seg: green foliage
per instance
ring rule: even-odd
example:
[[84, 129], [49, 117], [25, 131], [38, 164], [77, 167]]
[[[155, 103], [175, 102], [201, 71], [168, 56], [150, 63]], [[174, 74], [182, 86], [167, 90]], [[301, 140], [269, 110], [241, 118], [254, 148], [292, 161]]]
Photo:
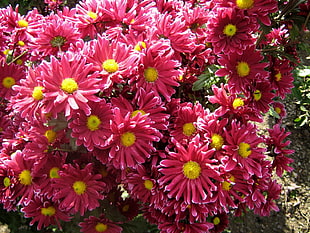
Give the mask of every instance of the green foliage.
[[295, 79], [294, 83], [294, 87], [292, 90], [292, 95], [296, 100], [296, 104], [298, 105], [299, 109], [299, 116], [293, 121], [297, 124], [295, 125], [300, 127], [306, 125], [310, 126], [310, 66], [304, 66], [306, 67], [296, 69], [294, 73]]
[[199, 76], [197, 81], [193, 84], [192, 90], [194, 91], [198, 91], [204, 89], [210, 89], [213, 84], [217, 84], [221, 82], [223, 78], [216, 76], [215, 73], [219, 68], [219, 66], [213, 65], [209, 66], [208, 66], [203, 73]]

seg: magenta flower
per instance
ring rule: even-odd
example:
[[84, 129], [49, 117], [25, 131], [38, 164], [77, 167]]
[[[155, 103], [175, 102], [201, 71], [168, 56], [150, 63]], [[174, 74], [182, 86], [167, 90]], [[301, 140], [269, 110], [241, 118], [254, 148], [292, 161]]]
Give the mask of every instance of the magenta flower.
[[60, 221], [66, 221], [66, 222], [70, 221], [71, 217], [70, 217], [68, 212], [64, 211], [59, 208], [59, 203], [55, 202], [52, 202], [44, 197], [35, 196], [29, 203], [28, 205], [24, 206], [21, 210], [26, 218], [32, 218], [30, 225], [37, 223], [37, 229], [40, 230], [47, 227], [51, 225], [57, 225], [59, 229], [63, 229], [62, 228], [60, 224]]
[[212, 10], [209, 15], [210, 17], [207, 26], [208, 30], [207, 33], [207, 41], [212, 43], [214, 53], [218, 54], [221, 53], [227, 54], [228, 53], [233, 53], [242, 54], [242, 51], [254, 44], [254, 40], [251, 34], [253, 31], [257, 30], [257, 26], [251, 22], [249, 17], [245, 16], [242, 11], [236, 8], [225, 8], [220, 7]]
[[111, 137], [108, 139], [106, 148], [110, 148], [109, 158], [115, 168], [126, 169], [124, 168], [131, 167], [133, 168], [140, 163], [144, 163], [146, 159], [150, 157], [151, 152], [156, 150], [154, 149], [153, 142], [159, 141], [159, 132], [154, 128], [150, 126], [150, 121], [146, 117], [139, 113], [135, 116], [131, 117], [131, 114], [128, 113], [125, 117], [122, 116], [119, 109], [115, 107], [114, 114], [114, 118], [112, 121], [111, 129], [112, 133]]
[[248, 179], [251, 175], [255, 175], [262, 178], [262, 170], [261, 166], [260, 161], [266, 157], [263, 153], [266, 149], [258, 147], [261, 142], [262, 144], [263, 139], [257, 135], [257, 131], [256, 126], [250, 123], [246, 124], [242, 124], [232, 121], [229, 129], [225, 129], [225, 138], [227, 143], [223, 147], [227, 153], [227, 158], [222, 160], [226, 172], [233, 170], [237, 165], [246, 171], [245, 175], [246, 175], [245, 179]]
[[53, 188], [58, 191], [54, 192], [53, 200], [54, 202], [59, 201], [60, 208], [73, 213], [79, 213], [82, 217], [86, 210], [92, 210], [96, 208], [100, 205], [99, 200], [103, 199], [103, 195], [101, 193], [104, 189], [105, 185], [102, 181], [98, 181], [103, 177], [99, 174], [92, 174], [92, 164], [88, 163], [82, 170], [78, 165], [65, 164], [63, 170], [59, 171], [60, 178], [54, 179]]
[[99, 79], [97, 79], [97, 73], [90, 74], [90, 70], [92, 69], [92, 65], [86, 63], [86, 59], [79, 55], [68, 53], [64, 54], [58, 61], [55, 57], [51, 57], [51, 62], [43, 62], [38, 68], [41, 72], [44, 90], [44, 99], [46, 104], [45, 113], [51, 113], [54, 118], [57, 118], [57, 113], [64, 112], [66, 117], [72, 117], [72, 111], [74, 110], [81, 109], [87, 115], [91, 115], [91, 109], [87, 102], [91, 101], [98, 102], [100, 99], [94, 95], [99, 91], [99, 84], [98, 86]]
[[269, 64], [265, 63], [260, 63], [263, 57], [260, 52], [255, 49], [253, 45], [239, 54], [235, 53], [225, 54], [221, 54], [218, 60], [219, 64], [225, 67], [216, 71], [216, 75], [221, 76], [228, 76], [229, 80], [228, 79], [228, 84], [233, 88], [234, 92], [243, 92], [251, 82], [258, 80], [263, 80], [268, 78], [268, 72], [263, 69]]
[[90, 217], [84, 219], [83, 222], [80, 222], [79, 225], [81, 228], [81, 232], [90, 233], [97, 233], [101, 232], [110, 233], [121, 233], [123, 229], [119, 226], [114, 223], [108, 219], [103, 215], [102, 214], [99, 218], [94, 216], [90, 216]]
[[160, 162], [160, 167], [159, 171], [164, 174], [159, 180], [159, 184], [164, 186], [169, 198], [175, 198], [177, 201], [181, 199], [186, 203], [190, 205], [192, 203], [205, 203], [211, 200], [214, 191], [218, 190], [213, 180], [221, 181], [221, 179], [214, 163], [210, 158], [214, 151], [208, 149], [206, 145], [201, 144], [199, 136], [196, 136], [189, 144], [186, 150], [180, 143], [176, 143], [177, 152], [170, 152], [168, 157]]
[[106, 139], [111, 135], [110, 126], [110, 122], [113, 117], [111, 107], [110, 105], [106, 103], [103, 98], [99, 103], [91, 102], [89, 104], [91, 111], [91, 115], [86, 115], [84, 111], [78, 110], [73, 114], [73, 120], [69, 124], [69, 128], [73, 129], [71, 133], [72, 137], [76, 138], [76, 143], [78, 146], [83, 145], [91, 152], [95, 146], [99, 148], [104, 146]]

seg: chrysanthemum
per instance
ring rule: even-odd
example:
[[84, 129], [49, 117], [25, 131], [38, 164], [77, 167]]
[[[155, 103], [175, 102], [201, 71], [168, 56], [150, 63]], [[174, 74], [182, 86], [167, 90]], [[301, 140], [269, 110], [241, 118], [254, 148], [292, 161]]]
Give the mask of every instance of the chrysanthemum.
[[13, 88], [18, 94], [11, 99], [12, 109], [15, 111], [20, 113], [21, 117], [28, 119], [36, 119], [41, 117], [44, 111], [44, 88], [42, 83], [42, 79], [40, 77], [40, 73], [39, 68], [37, 69], [29, 68], [27, 75], [25, 79], [20, 80], [20, 84], [16, 84]]
[[159, 184], [165, 186], [165, 191], [168, 191], [168, 197], [178, 200], [183, 198], [185, 203], [189, 204], [194, 203], [204, 203], [213, 196], [213, 191], [216, 191], [216, 187], [213, 180], [221, 180], [214, 164], [214, 161], [210, 160], [210, 157], [213, 153], [213, 151], [208, 149], [206, 145], [201, 145], [199, 136], [196, 136], [189, 144], [186, 150], [182, 145], [177, 143], [176, 146], [177, 152], [170, 152], [168, 157], [160, 162], [161, 168], [158, 170], [164, 175], [159, 180]]
[[54, 194], [54, 188], [51, 184], [55, 181], [53, 180], [60, 178], [60, 176], [59, 171], [62, 170], [63, 165], [65, 164], [66, 154], [65, 152], [60, 152], [57, 154], [52, 154], [50, 153], [46, 155], [45, 159], [40, 160], [35, 162], [33, 170], [34, 176], [38, 177], [35, 184], [35, 190], [40, 190], [40, 193], [45, 195], [47, 198], [51, 198]]
[[274, 101], [272, 104], [272, 106], [275, 112], [279, 115], [280, 119], [284, 119], [285, 118], [287, 113], [286, 112], [285, 106], [284, 104], [280, 102]]
[[[159, 56], [153, 57], [151, 50], [147, 50], [145, 56], [144, 55], [141, 62], [142, 64], [139, 76], [134, 78], [130, 80], [130, 84], [134, 82], [136, 83], [137, 88], [141, 87], [145, 89], [147, 92], [152, 91], [158, 96], [162, 95], [167, 101], [170, 101], [171, 97], [175, 92], [175, 87], [179, 86], [177, 80], [181, 74], [180, 70], [177, 70], [178, 66], [180, 65], [178, 61], [174, 60], [169, 56]], [[165, 66], [161, 65], [165, 63]]]
[[253, 45], [247, 49], [243, 51], [240, 55], [236, 53], [225, 54], [221, 54], [217, 62], [221, 65], [225, 67], [220, 69], [216, 72], [216, 75], [221, 76], [228, 76], [229, 80], [228, 79], [228, 84], [232, 87], [235, 92], [243, 92], [250, 83], [254, 81], [261, 80], [268, 78], [268, 72], [263, 69], [269, 64], [265, 63], [260, 63], [263, 58], [259, 51], [257, 51]]
[[69, 214], [59, 208], [59, 204], [56, 202], [52, 202], [44, 197], [35, 196], [29, 203], [28, 205], [24, 206], [21, 210], [26, 218], [32, 218], [31, 222], [28, 224], [32, 225], [36, 223], [37, 223], [37, 229], [40, 230], [51, 225], [57, 225], [59, 229], [63, 229], [62, 228], [60, 224], [60, 221], [67, 221], [71, 220]]
[[232, 53], [236, 53], [241, 54], [243, 49], [244, 50], [251, 45], [255, 44], [254, 43], [251, 33], [257, 29], [256, 25], [251, 23], [249, 18], [243, 14], [243, 11], [233, 8], [220, 7], [211, 11], [210, 18], [207, 25], [208, 30], [207, 35], [207, 40], [212, 43], [214, 53], [225, 53], [223, 54]]
[[228, 225], [229, 221], [228, 219], [228, 215], [224, 212], [220, 213], [219, 213], [213, 216], [212, 216], [211, 220], [214, 225], [215, 226], [211, 229], [210, 230], [211, 233], [219, 233], [224, 231]]
[[250, 101], [248, 102], [248, 106], [260, 112], [264, 113], [268, 112], [269, 109], [275, 95], [276, 94], [272, 93], [272, 89], [270, 86], [270, 82], [266, 80], [258, 82], [255, 82], [250, 86], [248, 88], [249, 97]]
[[173, 18], [171, 14], [158, 14], [156, 15], [152, 16], [156, 18], [156, 29], [152, 34], [158, 38], [166, 38], [170, 41], [171, 45], [172, 48], [176, 51], [180, 53], [190, 53], [194, 50], [195, 46], [194, 39], [195, 39], [194, 35], [189, 28], [185, 26], [185, 22], [183, 21], [182, 17], [174, 17]]
[[236, 7], [246, 12], [244, 13], [251, 17], [251, 19], [255, 21], [258, 19], [264, 24], [268, 26], [270, 26], [271, 22], [269, 16], [270, 13], [275, 13], [278, 9], [278, 4], [276, 0], [230, 0], [226, 1], [222, 0], [215, 1], [226, 6]]
[[289, 172], [293, 170], [293, 168], [287, 165], [295, 161], [292, 159], [285, 156], [294, 153], [294, 150], [289, 149], [285, 148], [291, 143], [290, 139], [285, 141], [286, 137], [290, 135], [290, 132], [286, 132], [285, 128], [281, 128], [279, 124], [275, 124], [272, 129], [268, 129], [269, 135], [270, 136], [266, 138], [266, 143], [269, 148], [271, 152], [270, 156], [274, 157], [274, 159], [272, 163], [272, 167], [277, 169], [276, 170], [276, 174], [281, 177], [284, 171], [284, 170], [289, 171]]
[[117, 107], [114, 112], [114, 119], [112, 120], [111, 129], [112, 133], [111, 137], [107, 140], [107, 146], [110, 150], [109, 157], [113, 165], [117, 168], [124, 169], [128, 167], [136, 167], [136, 165], [140, 163], [144, 163], [146, 159], [150, 157], [150, 153], [155, 150], [152, 143], [159, 140], [159, 135], [158, 130], [150, 126], [150, 121], [146, 118], [140, 113], [132, 117], [130, 112], [124, 118]]
[[14, 186], [14, 198], [18, 198], [21, 197], [18, 203], [18, 204], [22, 204], [26, 205], [33, 198], [34, 194], [34, 183], [33, 168], [34, 160], [29, 160], [31, 159], [26, 160], [24, 155], [21, 151], [17, 151], [11, 155], [11, 160], [5, 161], [7, 168], [12, 170], [14, 174], [14, 176], [18, 181]]
[[128, 174], [127, 178], [125, 183], [128, 190], [132, 196], [134, 198], [145, 203], [149, 203], [152, 204], [153, 202], [152, 198], [154, 199], [153, 195], [156, 195], [156, 190], [158, 185], [157, 182], [156, 178], [151, 176], [147, 171], [145, 166], [141, 165], [137, 165], [136, 169]]
[[14, 186], [18, 183], [18, 179], [17, 178], [14, 174], [13, 170], [9, 169], [8, 168], [4, 162], [4, 156], [3, 158], [1, 153], [0, 156], [1, 157], [0, 164], [0, 202], [3, 206], [3, 208], [9, 211], [11, 210], [15, 210], [17, 201], [15, 197], [14, 196], [15, 188]]
[[151, 126], [159, 130], [167, 130], [168, 120], [169, 114], [165, 113], [166, 109], [162, 100], [159, 96], [155, 95], [153, 91], [147, 92], [142, 88], [139, 88], [136, 93], [132, 101], [130, 101], [122, 96], [117, 97], [112, 99], [111, 101], [114, 107], [118, 107], [124, 117], [129, 111], [132, 117], [136, 115], [139, 111], [142, 115], [147, 115], [147, 117], [150, 121]]
[[41, 27], [40, 27], [32, 32], [37, 34], [37, 35], [29, 45], [34, 51], [42, 53], [42, 56], [54, 55], [57, 56], [63, 52], [68, 50], [71, 44], [75, 44], [80, 38], [80, 34], [74, 24], [65, 20], [57, 15], [52, 16], [54, 17], [46, 18], [40, 22]]
[[110, 105], [106, 103], [103, 98], [99, 103], [92, 102], [88, 103], [91, 109], [91, 114], [87, 116], [82, 110], [78, 110], [74, 113], [73, 120], [69, 124], [69, 128], [73, 129], [71, 133], [72, 137], [76, 138], [76, 143], [78, 146], [83, 145], [89, 150], [92, 151], [96, 147], [101, 147], [105, 144], [105, 140], [111, 135], [110, 128], [110, 122], [113, 116], [112, 111]]
[[70, 53], [68, 54], [64, 54], [58, 61], [55, 57], [51, 57], [51, 62], [44, 62], [39, 66], [42, 76], [44, 91], [44, 99], [46, 103], [45, 113], [51, 113], [54, 118], [57, 118], [57, 113], [64, 112], [66, 117], [70, 117], [73, 110], [81, 109], [86, 115], [90, 115], [91, 113], [88, 101], [99, 101], [99, 98], [94, 95], [99, 91], [99, 84], [98, 86], [99, 79], [97, 79], [97, 73], [89, 74], [92, 67], [92, 65], [86, 63], [86, 59], [79, 55], [70, 54]]
[[274, 180], [268, 183], [268, 187], [266, 190], [262, 190], [264, 193], [266, 200], [266, 202], [261, 205], [257, 208], [254, 208], [254, 213], [263, 216], [269, 216], [271, 210], [278, 211], [279, 211], [279, 208], [275, 202], [275, 200], [279, 199], [280, 197], [281, 189], [281, 185], [276, 182], [278, 181]]
[[94, 216], [90, 216], [90, 217], [84, 219], [83, 222], [80, 222], [79, 225], [81, 228], [81, 232], [90, 233], [98, 233], [102, 232], [109, 233], [121, 233], [123, 229], [119, 226], [114, 223], [108, 219], [102, 214], [99, 218]]
[[86, 210], [92, 210], [96, 208], [100, 205], [99, 200], [103, 198], [101, 192], [106, 184], [98, 180], [102, 178], [100, 174], [93, 174], [92, 170], [93, 170], [91, 162], [82, 169], [77, 165], [66, 164], [63, 170], [59, 171], [60, 178], [54, 180], [53, 188], [58, 191], [54, 192], [53, 201], [60, 201], [60, 208], [69, 211], [69, 210], [75, 213], [79, 213], [82, 217]]
[[272, 58], [269, 69], [270, 71], [270, 75], [269, 79], [271, 83], [272, 88], [276, 91], [276, 96], [280, 96], [283, 100], [287, 94], [291, 93], [292, 88], [294, 87], [293, 83], [294, 79], [292, 72], [293, 67], [290, 66], [290, 61], [286, 59], [285, 60], [275, 59], [277, 58]]
[[219, 104], [220, 106], [215, 110], [214, 114], [218, 117], [223, 116], [221, 117], [226, 117], [232, 119], [237, 119], [237, 120], [245, 123], [249, 121], [249, 120], [253, 121], [262, 122], [262, 117], [260, 113], [255, 109], [250, 108], [247, 104], [249, 100], [241, 94], [239, 95], [234, 93], [230, 90], [228, 85], [221, 84], [221, 88], [214, 85], [213, 84], [212, 89], [215, 95], [209, 97], [209, 101], [214, 104]]
[[263, 153], [266, 149], [258, 147], [261, 142], [262, 144], [263, 139], [257, 135], [256, 131], [257, 131], [256, 127], [252, 123], [244, 124], [236, 123], [234, 120], [231, 124], [230, 128], [225, 130], [225, 136], [227, 144], [222, 147], [227, 151], [228, 155], [225, 160], [222, 160], [226, 172], [233, 170], [238, 164], [242, 169], [245, 169], [245, 179], [248, 179], [251, 175], [255, 175], [261, 178], [262, 174], [262, 168], [261, 170], [260, 160], [264, 159], [265, 155]]
[[89, 42], [85, 47], [83, 52], [86, 56], [88, 62], [92, 63], [93, 70], [98, 71], [101, 77], [100, 88], [106, 89], [110, 87], [115, 83], [121, 83], [132, 74], [136, 72], [137, 69], [136, 64], [138, 57], [136, 54], [132, 53], [129, 47], [125, 44], [121, 42], [117, 41], [110, 42], [105, 36], [98, 36], [98, 38], [94, 40]]
[[18, 65], [13, 64], [7, 64], [3, 58], [0, 58], [0, 96], [8, 101], [9, 101], [11, 97], [17, 94], [17, 93], [13, 88], [14, 85], [18, 85], [20, 80], [24, 78], [25, 78], [25, 72], [23, 67]]
[[252, 185], [247, 182], [249, 181], [244, 178], [247, 177], [247, 171], [240, 167], [235, 167], [233, 171], [227, 172], [223, 172], [221, 175], [223, 179], [223, 181], [218, 183], [218, 189], [216, 201], [219, 206], [219, 209], [222, 209], [224, 212], [229, 213], [230, 208], [235, 208], [237, 207], [237, 203], [244, 202], [244, 197], [248, 196], [250, 194]]
[[214, 148], [214, 157], [219, 160], [221, 160], [225, 154], [225, 149], [224, 151], [223, 146], [226, 142], [225, 137], [224, 130], [228, 123], [228, 119], [226, 118], [220, 120], [215, 118], [216, 119], [213, 119], [209, 116], [203, 118], [199, 118], [197, 123], [197, 127], [201, 132], [203, 142], [204, 141], [208, 143], [210, 148]]
[[170, 131], [170, 135], [178, 142], [183, 144], [183, 143], [187, 144], [198, 132], [196, 124], [197, 122], [198, 117], [202, 117], [206, 114], [202, 106], [198, 103], [194, 105], [192, 103], [188, 102], [189, 103], [182, 103], [179, 108], [177, 114], [176, 118], [172, 127]]

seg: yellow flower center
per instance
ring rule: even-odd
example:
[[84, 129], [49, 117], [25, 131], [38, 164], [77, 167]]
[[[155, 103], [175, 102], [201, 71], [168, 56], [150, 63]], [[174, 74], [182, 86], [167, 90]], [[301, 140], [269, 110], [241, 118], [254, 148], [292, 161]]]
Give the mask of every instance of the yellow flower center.
[[56, 209], [52, 206], [50, 206], [46, 208], [41, 208], [41, 214], [45, 216], [51, 216], [55, 215], [56, 211]]
[[237, 31], [237, 30], [236, 26], [232, 24], [229, 24], [225, 26], [223, 30], [223, 33], [228, 36], [231, 37], [235, 35]]
[[155, 68], [151, 67], [148, 67], [148, 68], [144, 70], [144, 76], [146, 80], [146, 81], [151, 82], [155, 82], [158, 78], [158, 72]]
[[282, 79], [282, 75], [280, 71], [279, 70], [277, 74], [275, 74], [275, 79], [276, 81], [280, 81]]
[[98, 232], [104, 232], [108, 229], [108, 225], [102, 223], [98, 223], [95, 227], [95, 230]]
[[243, 9], [248, 9], [252, 8], [254, 4], [254, 0], [236, 0], [236, 6], [237, 4], [238, 8]]
[[217, 149], [215, 150], [220, 150], [222, 147], [224, 143], [224, 140], [222, 136], [218, 134], [213, 134], [211, 138], [212, 141], [210, 145], [212, 146], [210, 147]]
[[107, 59], [107, 60], [103, 62], [102, 67], [105, 71], [109, 73], [113, 73], [117, 71], [118, 71], [119, 67], [118, 63], [113, 59]]
[[94, 12], [89, 11], [87, 14], [90, 18], [95, 19], [97, 19], [98, 15]]
[[183, 165], [183, 174], [189, 179], [195, 179], [199, 177], [201, 172], [201, 168], [199, 164], [197, 162], [193, 161], [189, 161]]
[[57, 133], [55, 131], [51, 130], [47, 130], [44, 135], [45, 135], [45, 136], [48, 140], [49, 143], [53, 143], [55, 140], [57, 136]]
[[19, 20], [17, 23], [19, 27], [28, 27], [28, 22], [27, 21], [22, 19], [23, 20]]
[[32, 97], [36, 100], [42, 100], [44, 98], [43, 93], [43, 87], [41, 86], [38, 86], [34, 87], [32, 94]]
[[72, 186], [75, 193], [79, 195], [84, 194], [86, 190], [87, 187], [85, 182], [81, 181], [77, 181], [75, 182], [74, 182], [73, 186]]
[[147, 114], [146, 113], [145, 111], [141, 110], [136, 110], [132, 112], [131, 117], [135, 117], [139, 112], [143, 115]]
[[121, 141], [122, 145], [123, 145], [127, 147], [131, 146], [135, 143], [136, 139], [136, 137], [134, 133], [130, 132], [126, 132], [122, 134], [121, 137]]
[[238, 152], [241, 157], [246, 158], [252, 153], [250, 144], [242, 142], [239, 145], [239, 147]]
[[94, 115], [89, 115], [91, 116], [87, 117], [87, 128], [91, 131], [93, 131], [98, 130], [101, 123], [101, 121], [98, 116]]
[[237, 72], [240, 77], [244, 77], [248, 75], [249, 75], [250, 71], [250, 67], [249, 67], [248, 63], [244, 62], [238, 62], [236, 69], [237, 69]]
[[212, 220], [214, 225], [218, 225], [220, 222], [220, 218], [218, 217], [214, 217], [213, 220]]
[[63, 80], [61, 84], [61, 89], [66, 92], [70, 94], [71, 94], [77, 90], [78, 90], [78, 85], [76, 81], [72, 78], [67, 78]]
[[196, 129], [193, 123], [191, 122], [189, 123], [185, 123], [183, 126], [183, 134], [187, 136], [189, 136], [193, 135], [196, 131]]
[[28, 170], [23, 170], [19, 175], [19, 179], [20, 183], [27, 186], [32, 184], [32, 179], [31, 172]]
[[50, 169], [49, 173], [49, 177], [52, 178], [60, 178], [59, 173], [58, 173], [60, 169], [58, 167], [54, 167]]
[[244, 106], [244, 102], [243, 99], [239, 98], [235, 98], [232, 105], [233, 105], [233, 108], [236, 109], [236, 108]]
[[259, 101], [261, 99], [262, 95], [260, 90], [255, 90], [253, 94], [254, 98], [254, 100]]
[[135, 45], [134, 50], [139, 51], [140, 51], [144, 48], [146, 48], [146, 43], [142, 41], [140, 41]]
[[281, 112], [281, 108], [277, 107], [274, 108], [274, 109], [276, 113], [280, 114]]
[[232, 188], [232, 184], [226, 181], [223, 181], [222, 184], [222, 189], [226, 191], [228, 191]]
[[150, 180], [145, 180], [144, 183], [145, 188], [149, 190], [151, 190], [152, 189], [154, 185], [152, 181]]
[[3, 183], [5, 187], [9, 187], [11, 185], [11, 181], [9, 177], [5, 177], [3, 180]]
[[2, 84], [5, 88], [9, 89], [10, 88], [16, 83], [14, 78], [12, 77], [6, 77], [2, 80]]
[[18, 41], [18, 43], [17, 44], [22, 47], [25, 46], [25, 42], [23, 41]]

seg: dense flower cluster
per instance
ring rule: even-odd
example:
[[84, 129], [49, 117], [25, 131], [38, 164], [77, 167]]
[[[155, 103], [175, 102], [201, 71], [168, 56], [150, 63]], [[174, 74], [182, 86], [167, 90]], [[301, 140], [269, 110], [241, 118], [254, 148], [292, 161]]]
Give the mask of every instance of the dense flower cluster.
[[[11, 6], [0, 10], [0, 143], [0, 201], [7, 211], [20, 210], [39, 230], [52, 224], [61, 228], [63, 223], [72, 219], [80, 219], [77, 224], [82, 232], [91, 233], [101, 232], [114, 233], [121, 232], [123, 225], [141, 213], [150, 224], [156, 224], [161, 232], [190, 233], [221, 232], [228, 224], [227, 215], [232, 213], [238, 216], [247, 208], [265, 217], [273, 210], [279, 210], [274, 201], [279, 198], [281, 187], [271, 174], [275, 170], [280, 177], [285, 170], [290, 171], [292, 160], [286, 156], [294, 152], [286, 148], [290, 142], [286, 140], [288, 133], [278, 124], [268, 130], [269, 135], [261, 136], [255, 122], [263, 122], [263, 116], [271, 107], [282, 117], [286, 116], [284, 106], [275, 100], [283, 98], [291, 91], [293, 79], [292, 74], [293, 64], [284, 57], [268, 56], [260, 50], [274, 41], [275, 46], [288, 42], [285, 36], [288, 29], [282, 26], [271, 31], [263, 40], [259, 40], [260, 24], [271, 25], [269, 15], [277, 11], [277, 0], [199, 1], [131, 0], [83, 0], [74, 8], [59, 9], [60, 1], [47, 1], [55, 11], [45, 16], [34, 9], [23, 16]], [[196, 97], [202, 101], [195, 101], [190, 97], [196, 94], [190, 91], [192, 85], [208, 66], [214, 65], [220, 67], [214, 75], [225, 77], [228, 82], [212, 87], [213, 95], [206, 97], [202, 92]], [[112, 206], [122, 218], [114, 218], [109, 215]], [[215, 107], [214, 112], [205, 106], [208, 101]]]

